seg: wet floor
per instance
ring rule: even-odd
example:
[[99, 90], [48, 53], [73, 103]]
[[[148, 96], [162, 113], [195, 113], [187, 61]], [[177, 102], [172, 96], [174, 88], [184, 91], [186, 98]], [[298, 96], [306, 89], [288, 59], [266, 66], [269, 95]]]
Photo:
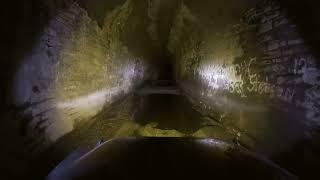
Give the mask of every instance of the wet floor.
[[145, 94], [133, 93], [116, 101], [112, 104], [107, 106], [97, 115], [89, 121], [82, 123], [76, 124], [74, 131], [59, 139], [56, 144], [58, 148], [63, 143], [62, 149], [72, 149], [80, 147], [84, 145], [94, 144], [100, 139], [107, 140], [116, 137], [141, 136], [156, 137], [191, 137], [214, 138], [233, 143], [237, 143], [247, 148], [258, 151], [265, 154], [273, 154], [278, 151], [284, 151], [297, 142], [303, 135], [301, 129], [305, 128], [301, 124], [302, 115], [301, 117], [297, 111], [294, 115], [289, 114], [290, 110], [284, 111], [273, 108], [265, 104], [255, 105], [254, 108], [243, 102], [237, 102], [247, 108], [228, 108], [218, 111], [214, 114], [207, 114], [193, 104], [187, 97], [182, 94], [161, 94], [157, 93]]
[[140, 97], [140, 105], [134, 117], [134, 121], [140, 125], [144, 126], [150, 123], [156, 123], [157, 125], [155, 128], [163, 130], [176, 130], [182, 133], [187, 135], [191, 135], [202, 127], [204, 122], [202, 118], [200, 113], [195, 110], [192, 105], [185, 97], [177, 95], [167, 95], [149, 95], [144, 97]]
[[[119, 99], [111, 105], [105, 107], [99, 114], [89, 121], [76, 125], [75, 130], [59, 139], [48, 151], [46, 155], [48, 166], [47, 172], [77, 148], [90, 147], [94, 145], [101, 139], [105, 141], [117, 137], [129, 137], [133, 136], [154, 137], [179, 137], [210, 138], [222, 140], [229, 143], [235, 143], [249, 149], [268, 155], [273, 155], [279, 152], [285, 152], [293, 146], [302, 134], [296, 133], [303, 127], [299, 125], [298, 120], [299, 116], [294, 116], [289, 113], [277, 110], [262, 104], [263, 108], [253, 110], [249, 108], [240, 110], [238, 109], [227, 109], [223, 112], [218, 112], [216, 116], [207, 115], [194, 106], [186, 96], [173, 94], [150, 94], [139, 95], [139, 93], [134, 93]], [[226, 114], [222, 120], [221, 118], [222, 114]], [[41, 157], [41, 162], [46, 158]]]

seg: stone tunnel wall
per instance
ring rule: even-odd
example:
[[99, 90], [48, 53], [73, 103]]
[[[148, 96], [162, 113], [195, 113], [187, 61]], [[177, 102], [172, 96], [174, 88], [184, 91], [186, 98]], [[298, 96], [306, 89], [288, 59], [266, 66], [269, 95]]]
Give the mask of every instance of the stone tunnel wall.
[[54, 1], [34, 0], [22, 3], [18, 6], [13, 5], [16, 16], [12, 33], [16, 38], [10, 40], [13, 45], [12, 49], [9, 53], [13, 60], [9, 63], [13, 70], [7, 76], [9, 77], [6, 98], [9, 105], [13, 104], [13, 108], [9, 107], [10, 112], [7, 113], [6, 122], [11, 127], [4, 130], [17, 139], [25, 139], [21, 143], [28, 150], [37, 152], [66, 134], [87, 122], [90, 123], [99, 112], [128, 93], [147, 80], [157, 79], [158, 66], [164, 60], [165, 48], [176, 6], [180, 0], [173, 2], [169, 0], [137, 1], [127, 0], [101, 1], [97, 0], [89, 1], [66, 1], [62, 0]]
[[[256, 2], [249, 0], [230, 0], [227, 6], [224, 0], [218, 1], [205, 0], [201, 1], [188, 0], [114, 1], [110, 7], [96, 1], [85, 1], [85, 8], [71, 1], [63, 9], [53, 1], [32, 0], [32, 3], [44, 2], [50, 9], [30, 9], [26, 2], [22, 13], [25, 18], [38, 20], [43, 14], [37, 15], [38, 10], [49, 14], [47, 26], [38, 32], [27, 31], [38, 24], [18, 23], [17, 43], [12, 54], [20, 54], [22, 50], [28, 52], [18, 59], [12, 86], [13, 93], [7, 97], [14, 97], [14, 104], [16, 108], [14, 120], [3, 125], [9, 133], [17, 137], [15, 143], [6, 143], [14, 138], [6, 138], [3, 142], [9, 151], [23, 147], [28, 155], [29, 149], [20, 138], [31, 135], [31, 149], [39, 148], [43, 144], [53, 142], [58, 138], [73, 130], [76, 125], [91, 120], [99, 111], [130, 91], [145, 80], [153, 78], [152, 61], [160, 57], [161, 64], [161, 54], [169, 52], [175, 66], [175, 78], [192, 102], [208, 117], [223, 125], [225, 130], [237, 137], [237, 141], [251, 148], [259, 144], [262, 151], [283, 151], [296, 142], [300, 138], [312, 135], [311, 130], [319, 126], [319, 68], [316, 58], [303, 40], [295, 25], [278, 5], [270, 1], [264, 1], [248, 11], [247, 7], [254, 7]], [[39, 35], [34, 43], [26, 43], [30, 50], [20, 45], [31, 34]], [[204, 137], [210, 137], [203, 128], [196, 132]], [[96, 14], [98, 7], [102, 14]], [[218, 132], [214, 129], [210, 132]]]
[[[288, 16], [286, 10], [282, 8], [275, 1], [262, 1], [257, 7], [247, 12], [244, 19], [248, 24], [254, 26], [253, 31], [256, 43], [245, 41], [247, 34], [245, 33], [241, 34], [242, 44], [243, 49], [247, 52], [244, 57], [248, 65], [251, 58], [253, 62], [249, 68], [254, 73], [240, 74], [249, 84], [262, 94], [266, 94], [269, 99], [275, 104], [279, 102], [293, 108], [290, 112], [295, 114], [294, 109], [303, 109], [304, 114], [301, 120], [306, 127], [305, 132], [307, 136], [319, 126], [320, 119], [319, 112], [319, 91], [320, 75], [318, 59], [305, 41], [297, 26]], [[250, 44], [252, 44], [259, 48], [260, 55], [256, 57], [253, 52], [255, 51]], [[246, 62], [238, 62], [239, 65]]]
[[[223, 124], [240, 138], [243, 143], [252, 147], [258, 144], [270, 144], [270, 146], [279, 147], [280, 152], [297, 142], [293, 142], [285, 148], [284, 143], [292, 140], [296, 141], [309, 135], [319, 122], [319, 67], [314, 56], [300, 34], [296, 26], [288, 17], [285, 10], [273, 1], [262, 1], [252, 9], [242, 10], [244, 14], [226, 16], [224, 20], [224, 24], [206, 19], [186, 5], [182, 3], [178, 11], [171, 31], [168, 49], [177, 59], [175, 67], [176, 77], [181, 86], [195, 104], [204, 112]], [[286, 127], [279, 127], [284, 118], [288, 120]], [[284, 140], [273, 144], [275, 138]], [[266, 147], [262, 145], [261, 150], [268, 151]], [[273, 128], [278, 129], [271, 132], [266, 132]], [[297, 137], [290, 137], [293, 131]], [[257, 129], [248, 133], [248, 129]], [[222, 20], [224, 15], [219, 15]], [[252, 114], [258, 114], [254, 118]], [[289, 114], [283, 116], [279, 114]]]
[[255, 62], [259, 75], [264, 78], [264, 83], [267, 83], [271, 87], [270, 92], [271, 97], [279, 99], [281, 101], [295, 105], [306, 109], [306, 122], [312, 126], [319, 123], [319, 90], [320, 76], [318, 60], [313, 54], [304, 39], [299, 33], [298, 27], [288, 18], [285, 10], [281, 9], [279, 5], [271, 1], [265, 1], [256, 6], [258, 7], [246, 13], [246, 19], [250, 22], [258, 23], [256, 34], [258, 46], [262, 51], [262, 56]]
[[[46, 27], [41, 31], [41, 35], [31, 47], [32, 51], [27, 51], [18, 67], [13, 84], [15, 103], [22, 114], [23, 129], [36, 136], [45, 134], [44, 141], [57, 139], [74, 128], [77, 123], [88, 120], [117, 97], [127, 93], [136, 85], [151, 77], [150, 62], [160, 57], [161, 64], [161, 54], [168, 52], [174, 61], [176, 80], [190, 98], [204, 113], [225, 125], [229, 131], [242, 139], [246, 144], [253, 145], [254, 139], [241, 134], [248, 134], [257, 137], [273, 128], [268, 120], [257, 120], [264, 117], [273, 119], [268, 110], [272, 107], [283, 111], [285, 106], [301, 112], [298, 117], [303, 120], [302, 133], [306, 125], [312, 126], [319, 121], [318, 112], [318, 67], [312, 54], [300, 36], [293, 23], [288, 20], [285, 12], [272, 2], [264, 1], [251, 10], [246, 8], [256, 6], [256, 1], [245, 0], [241, 1], [233, 0], [227, 7], [223, 0], [214, 2], [205, 0], [201, 3], [187, 0], [167, 1], [118, 1], [97, 16], [95, 8], [101, 4], [92, 1], [93, 10], [89, 2], [84, 3], [87, 10], [75, 3], [71, 3], [64, 9], [58, 9]], [[282, 134], [273, 133], [275, 137], [269, 139], [271, 140]], [[253, 118], [251, 114], [261, 114]], [[255, 132], [246, 132], [250, 128]]]
[[54, 141], [58, 138], [71, 131], [78, 123], [89, 120], [98, 113], [101, 109], [114, 101], [118, 97], [128, 93], [150, 76], [150, 63], [146, 60], [151, 57], [147, 52], [151, 51], [147, 43], [142, 40], [137, 42], [126, 37], [138, 36], [145, 33], [138, 28], [145, 27], [142, 20], [138, 14], [143, 6], [132, 1], [126, 1], [108, 12], [105, 17], [101, 26], [88, 15], [87, 11], [75, 3], [71, 3], [65, 8], [57, 10], [57, 14], [53, 17], [32, 46], [32, 50], [27, 53], [19, 64], [13, 82], [13, 91], [14, 103], [21, 117], [22, 129], [28, 134], [36, 138], [40, 144]]

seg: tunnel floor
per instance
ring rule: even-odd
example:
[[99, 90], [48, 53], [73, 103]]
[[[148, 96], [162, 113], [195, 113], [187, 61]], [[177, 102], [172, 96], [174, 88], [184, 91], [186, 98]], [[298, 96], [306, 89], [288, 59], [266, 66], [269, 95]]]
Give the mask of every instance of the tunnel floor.
[[80, 147], [91, 147], [102, 139], [106, 141], [113, 138], [120, 137], [131, 137], [129, 136], [144, 137], [215, 137], [232, 143], [236, 136], [228, 132], [223, 125], [210, 118], [204, 116], [199, 112], [196, 109], [186, 97], [180, 94], [177, 90], [174, 83], [165, 81], [156, 82], [152, 82], [144, 86], [133, 93], [119, 99], [115, 102], [105, 108], [91, 120], [83, 123], [78, 123], [73, 131], [62, 137], [50, 148], [38, 158], [40, 169], [45, 168], [44, 173], [49, 171], [69, 154]]
[[143, 126], [146, 126], [152, 124], [157, 124], [154, 128], [161, 130], [174, 130], [183, 134], [192, 136], [191, 135], [202, 127], [204, 122], [202, 118], [200, 113], [195, 110], [190, 102], [184, 97], [177, 95], [172, 95], [161, 94], [156, 95], [148, 95], [144, 97], [140, 97], [142, 105], [138, 109], [133, 121]]
[[[238, 112], [230, 112], [227, 118], [222, 120], [218, 118], [203, 114], [191, 103], [189, 99], [180, 92], [174, 83], [158, 82], [145, 85], [133, 93], [119, 99], [112, 104], [107, 106], [97, 115], [89, 121], [76, 124], [74, 130], [66, 135], [57, 140], [57, 142], [39, 157], [39, 167], [32, 169], [43, 168], [46, 173], [50, 170], [69, 154], [80, 147], [92, 147], [101, 139], [105, 141], [118, 137], [178, 137], [211, 138], [218, 139], [230, 143], [234, 143], [249, 149], [256, 151], [263, 150], [265, 154], [274, 152], [267, 152], [276, 148], [279, 152], [296, 142], [289, 141], [292, 139], [296, 140], [301, 135], [294, 133], [299, 127], [292, 125], [291, 122], [296, 120], [289, 114], [270, 108], [263, 111], [254, 111], [250, 110], [244, 111], [239, 116]], [[242, 116], [240, 122], [232, 119], [232, 114], [237, 117]], [[241, 126], [247, 131], [240, 131], [236, 126]]]
[[71, 141], [76, 142], [84, 139], [77, 136], [85, 136], [86, 141], [90, 141], [94, 142], [101, 138], [105, 140], [115, 137], [132, 136], [145, 136], [168, 137], [205, 137], [209, 135], [200, 130], [209, 126], [216, 135], [225, 140], [231, 140], [235, 137], [224, 129], [223, 125], [219, 123], [216, 119], [202, 115], [197, 109], [185, 96], [180, 93], [178, 88], [173, 83], [166, 81], [153, 82], [140, 88], [134, 93], [120, 99], [102, 110], [94, 119], [84, 123], [77, 124], [75, 130], [67, 135], [61, 138], [60, 141], [65, 141], [70, 138], [77, 138]]

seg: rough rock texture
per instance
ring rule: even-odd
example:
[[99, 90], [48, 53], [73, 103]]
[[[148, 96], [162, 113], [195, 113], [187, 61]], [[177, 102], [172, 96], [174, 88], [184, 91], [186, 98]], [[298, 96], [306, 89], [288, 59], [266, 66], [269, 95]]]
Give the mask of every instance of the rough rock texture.
[[25, 57], [15, 76], [14, 86], [15, 92], [14, 94], [16, 106], [23, 106], [23, 116], [29, 115], [31, 122], [27, 124], [28, 131], [33, 133], [37, 131], [45, 131], [46, 139], [54, 141], [66, 133], [71, 131], [76, 123], [89, 119], [98, 113], [106, 103], [112, 102], [115, 97], [126, 94], [134, 87], [139, 85], [146, 78], [147, 65], [145, 59], [141, 54], [133, 54], [127, 44], [129, 40], [122, 41], [128, 33], [128, 28], [134, 30], [136, 27], [132, 24], [135, 19], [129, 17], [134, 13], [134, 2], [128, 1], [116, 8], [107, 15], [101, 28], [98, 26], [97, 22], [89, 17], [85, 10], [80, 7], [77, 3], [73, 3], [66, 8], [60, 10], [58, 14], [53, 18], [31, 51]]
[[[315, 58], [299, 33], [294, 23], [289, 20], [285, 10], [281, 9], [277, 3], [269, 1], [263, 1], [254, 8], [249, 10], [238, 10], [243, 14], [219, 16], [224, 22], [220, 24], [203, 16], [186, 3], [182, 3], [178, 11], [170, 33], [168, 48], [176, 60], [175, 72], [177, 80], [193, 102], [198, 105], [202, 112], [214, 118], [237, 135], [242, 143], [270, 155], [285, 151], [308, 135], [319, 121], [318, 97], [319, 69]], [[216, 13], [212, 10], [211, 14]]]
[[[320, 96], [319, 80], [320, 72], [315, 53], [288, 14], [277, 3], [267, 0], [257, 4], [255, 0], [215, 0], [196, 1], [192, 0], [152, 0], [148, 1], [124, 0], [102, 1], [98, 0], [86, 1], [51, 1], [34, 0], [24, 3], [15, 13], [20, 13], [12, 29], [15, 29], [11, 54], [15, 60], [9, 63], [14, 68], [2, 78], [10, 82], [6, 97], [9, 103], [14, 105], [4, 118], [4, 140], [0, 142], [6, 151], [3, 155], [17, 155], [12, 164], [22, 164], [22, 172], [28, 163], [24, 158], [29, 159], [29, 152], [35, 152], [52, 143], [56, 151], [49, 153], [48, 159], [53, 161], [62, 158], [77, 147], [94, 143], [100, 138], [109, 139], [114, 137], [133, 136], [183, 136], [215, 138], [241, 145], [275, 159], [282, 165], [297, 173], [295, 165], [303, 167], [318, 163], [315, 159], [318, 142]], [[174, 111], [180, 112], [182, 118], [192, 120], [189, 114], [174, 106], [187, 106], [186, 111], [191, 112], [190, 108], [197, 110], [199, 115], [192, 132], [186, 133], [178, 129], [165, 127], [171, 119], [159, 117], [155, 118], [155, 112], [148, 109], [140, 112], [139, 108], [156, 104], [166, 106], [167, 101], [146, 104], [146, 97], [127, 96], [138, 86], [147, 80], [158, 79], [160, 73], [163, 64], [173, 65], [174, 79], [168, 79], [177, 83], [191, 102], [190, 106], [175, 100], [169, 103]], [[143, 123], [137, 123], [140, 119], [135, 116], [139, 114], [150, 114]], [[294, 160], [294, 163], [278, 160], [279, 156]], [[178, 125], [187, 123], [173, 118]], [[294, 150], [298, 146], [299, 153], [286, 153]], [[61, 156], [55, 159], [51, 154]], [[24, 154], [19, 151], [24, 146]], [[6, 169], [20, 168], [12, 166]], [[55, 165], [49, 161], [50, 166]]]
[[[174, 62], [176, 80], [202, 112], [212, 118], [227, 131], [237, 137], [245, 144], [253, 148], [258, 143], [265, 149], [265, 144], [271, 144], [274, 138], [280, 136], [285, 137], [270, 147], [272, 149], [289, 138], [291, 132], [302, 127], [296, 138], [300, 138], [304, 132], [305, 125], [312, 124], [317, 121], [317, 67], [313, 58], [292, 24], [275, 4], [261, 4], [247, 12], [247, 7], [255, 6], [252, 1], [233, 2], [227, 7], [222, 2], [213, 2], [215, 9], [209, 8], [210, 2], [199, 4], [189, 1], [155, 1], [146, 2], [119, 1], [109, 9], [96, 14], [90, 8], [93, 4], [85, 3], [86, 10], [75, 3], [71, 3], [54, 15], [29, 53], [25, 55], [16, 74], [14, 83], [15, 101], [18, 106], [23, 105], [22, 116], [27, 117], [24, 123], [28, 132], [43, 135], [46, 140], [55, 140], [73, 129], [76, 124], [88, 120], [98, 113], [104, 106], [112, 102], [114, 98], [127, 93], [133, 88], [133, 83], [137, 85], [150, 76], [147, 72], [148, 66], [146, 59], [161, 59], [167, 51]], [[295, 118], [285, 115], [287, 111], [300, 107]], [[285, 126], [290, 123], [290, 119], [296, 119], [292, 125], [284, 131]], [[308, 109], [306, 114], [308, 121], [300, 122], [305, 115], [303, 109]], [[277, 133], [270, 131], [270, 126], [279, 129]], [[274, 117], [278, 112], [284, 116]], [[278, 117], [284, 119], [278, 124]], [[206, 132], [207, 128], [199, 131]], [[231, 8], [233, 13], [228, 13]]]
[[[168, 49], [176, 59], [175, 72], [178, 81], [192, 102], [197, 105], [199, 110], [213, 119], [226, 131], [236, 136], [240, 144], [271, 157], [278, 157], [293, 150], [300, 144], [300, 148], [304, 149], [295, 161], [298, 165], [301, 159], [308, 157], [317, 157], [314, 152], [317, 139], [317, 133], [320, 121], [319, 112], [319, 65], [315, 54], [304, 40], [297, 26], [290, 18], [284, 9], [275, 1], [262, 1], [253, 8], [245, 10], [243, 14], [236, 16], [226, 15], [222, 24], [206, 19], [186, 3], [182, 3], [177, 13], [170, 35]], [[307, 139], [311, 139], [312, 148], [302, 145]], [[297, 166], [288, 163], [288, 168], [296, 171]], [[306, 164], [310, 165], [310, 158], [302, 167]], [[296, 157], [291, 154], [289, 158]]]
[[[319, 101], [318, 92], [320, 80], [319, 65], [315, 56], [308, 45], [300, 34], [297, 27], [288, 17], [285, 10], [281, 9], [279, 5], [271, 1], [264, 1], [255, 8], [249, 11], [246, 15], [246, 20], [251, 24], [255, 24], [256, 28], [254, 31], [256, 39], [256, 45], [262, 52], [259, 58], [257, 58], [251, 68], [256, 74], [252, 79], [249, 74], [242, 76], [253, 85], [257, 84], [257, 88], [262, 84], [268, 88], [268, 91], [262, 92], [268, 95], [271, 99], [283, 103], [292, 105], [296, 109], [303, 109], [305, 112], [303, 123], [307, 126], [306, 133], [309, 133], [311, 129], [317, 127], [320, 119], [319, 114]], [[246, 60], [254, 57], [250, 54], [253, 48], [243, 45], [248, 53]], [[245, 39], [246, 35], [241, 38]]]

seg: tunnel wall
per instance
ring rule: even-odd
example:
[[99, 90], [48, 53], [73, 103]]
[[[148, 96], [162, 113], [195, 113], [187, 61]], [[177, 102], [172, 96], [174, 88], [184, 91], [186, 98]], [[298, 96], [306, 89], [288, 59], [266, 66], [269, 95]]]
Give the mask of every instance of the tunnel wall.
[[[119, 97], [127, 93], [146, 79], [152, 79], [156, 68], [151, 69], [150, 64], [157, 65], [164, 61], [161, 55], [168, 53], [170, 58], [174, 59], [174, 71], [176, 80], [188, 96], [201, 111], [225, 125], [236, 136], [241, 136], [247, 144], [253, 144], [254, 140], [244, 135], [251, 122], [257, 122], [257, 118], [249, 120], [248, 113], [252, 112], [264, 114], [269, 107], [287, 111], [295, 110], [299, 111], [299, 118], [303, 119], [301, 132], [318, 123], [318, 66], [315, 58], [299, 33], [294, 23], [289, 20], [284, 10], [277, 5], [268, 1], [264, 1], [251, 10], [247, 8], [256, 6], [256, 1], [233, 1], [227, 6], [222, 2], [203, 1], [203, 3], [196, 3], [192, 1], [161, 1], [156, 0], [147, 2], [141, 1], [114, 1], [110, 6], [95, 1], [76, 3], [69, 2], [63, 7], [50, 1], [45, 3], [49, 8], [47, 25], [38, 32], [39, 36], [34, 43], [28, 44], [30, 49], [19, 60], [14, 78], [13, 91], [14, 102], [21, 117], [22, 131], [45, 135], [44, 139], [54, 140], [73, 129], [75, 125], [90, 119], [104, 107]], [[258, 125], [257, 131], [249, 133], [257, 135], [267, 122]], [[26, 17], [32, 17], [30, 9], [25, 8]], [[17, 39], [27, 39], [22, 32]], [[24, 27], [27, 23], [19, 25]]]
[[19, 64], [13, 81], [14, 103], [19, 110], [23, 127], [27, 133], [37, 139], [41, 138], [43, 142], [51, 142], [69, 132], [79, 123], [90, 120], [94, 116], [104, 107], [113, 102], [119, 97], [123, 96], [143, 82], [150, 74], [149, 63], [146, 59], [151, 56], [147, 53], [151, 48], [141, 51], [146, 45], [139, 44], [149, 44], [142, 41], [135, 44], [129, 44], [136, 41], [126, 38], [143, 32], [139, 31], [141, 19], [136, 18], [141, 5], [130, 1], [126, 1], [108, 12], [100, 25], [88, 15], [87, 10], [72, 2], [64, 8], [56, 8], [57, 12], [50, 20], [47, 26], [41, 31], [40, 35], [32, 46], [31, 50], [26, 53]]
[[[216, 124], [223, 124], [223, 136], [226, 131], [236, 137], [235, 141], [253, 149], [257, 143], [261, 145], [260, 150], [271, 155], [275, 151], [285, 152], [302, 137], [313, 137], [319, 122], [319, 73], [318, 59], [305, 41], [306, 34], [300, 33], [297, 26], [289, 17], [284, 9], [269, 1], [264, 1], [255, 7], [256, 0], [230, 0], [227, 5], [224, 0], [218, 1], [205, 0], [201, 1], [186, 0], [182, 1], [178, 0], [126, 1], [122, 0], [108, 1], [92, 0], [75, 3], [71, 1], [29, 0], [17, 5], [15, 0], [9, 9], [7, 27], [9, 33], [8, 54], [14, 58], [4, 61], [2, 73], [6, 74], [0, 78], [9, 86], [8, 93], [1, 92], [9, 102], [14, 104], [13, 109], [0, 109], [7, 113], [2, 124], [2, 155], [10, 157], [12, 174], [17, 175], [16, 170], [21, 168], [34, 150], [51, 143], [74, 129], [83, 122], [93, 121], [100, 110], [131, 91], [146, 79], [153, 79], [155, 68], [149, 67], [150, 63], [161, 64], [161, 55], [168, 52], [175, 65], [175, 78], [185, 93], [197, 108], [216, 123], [210, 126], [211, 130], [201, 129], [194, 134], [200, 137], [226, 139], [215, 135], [220, 132], [212, 126]], [[303, 143], [302, 156], [297, 158], [296, 154], [289, 158], [305, 161], [310, 160], [318, 167], [312, 146], [307, 158]], [[309, 37], [317, 39], [317, 31], [312, 28]], [[283, 7], [293, 2], [283, 0]], [[310, 145], [315, 146], [319, 142], [313, 141]], [[278, 111], [267, 111], [272, 107]], [[304, 11], [309, 8], [298, 7]], [[10, 75], [12, 66], [15, 71]], [[302, 167], [305, 163], [297, 162]], [[299, 5], [301, 1], [293, 1]], [[303, 23], [308, 26], [309, 21]]]
[[[279, 152], [289, 148], [303, 137], [308, 137], [319, 123], [318, 104], [319, 67], [316, 58], [300, 33], [296, 25], [288, 16], [285, 9], [280, 7], [278, 3], [271, 1], [262, 1], [256, 5], [252, 5], [253, 9], [238, 9], [240, 13], [223, 16], [223, 9], [219, 17], [223, 20], [223, 24], [203, 17], [186, 3], [182, 3], [177, 13], [171, 32], [168, 48], [177, 60], [175, 66], [176, 78], [182, 88], [191, 100], [203, 112], [214, 118], [237, 136], [243, 144], [253, 147], [259, 144], [268, 144], [275, 147], [280, 145]], [[282, 127], [272, 121], [289, 124], [287, 127]], [[295, 133], [296, 137], [290, 137], [290, 131]], [[268, 151], [266, 147], [262, 145], [261, 151]], [[272, 135], [268, 131], [274, 128], [279, 130], [273, 130]], [[274, 144], [275, 139], [284, 139]], [[292, 114], [285, 117], [279, 114]], [[248, 133], [248, 129], [257, 129]], [[289, 121], [284, 123], [283, 119], [289, 119]], [[278, 117], [270, 115], [278, 113]], [[283, 145], [290, 141], [291, 145]], [[257, 114], [257, 117], [252, 117], [252, 114]], [[264, 131], [264, 138], [260, 135]], [[297, 127], [291, 127], [294, 123]], [[271, 155], [275, 152], [267, 152]], [[263, 117], [268, 117], [264, 121]]]
[[289, 18], [286, 10], [281, 8], [277, 3], [270, 1], [264, 1], [255, 8], [248, 12], [246, 18], [254, 22], [258, 23], [256, 34], [258, 45], [262, 52], [262, 56], [256, 61], [257, 71], [260, 76], [265, 78], [264, 82], [265, 82], [271, 86], [270, 96], [283, 102], [290, 103], [297, 107], [301, 107], [306, 110], [305, 123], [311, 126], [313, 126], [319, 123], [318, 106], [319, 100], [318, 93], [320, 76], [318, 59], [311, 47], [305, 40], [304, 34], [301, 34], [297, 25]]

